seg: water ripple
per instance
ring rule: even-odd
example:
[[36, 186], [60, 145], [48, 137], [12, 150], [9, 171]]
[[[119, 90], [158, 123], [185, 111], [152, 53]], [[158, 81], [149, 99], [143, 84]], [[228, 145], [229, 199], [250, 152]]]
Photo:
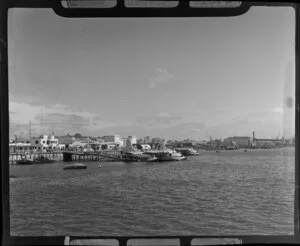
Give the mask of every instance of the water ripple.
[[285, 150], [231, 151], [219, 153], [211, 152], [202, 152], [200, 156], [190, 157], [188, 161], [159, 163], [135, 163], [129, 164], [114, 162], [101, 163], [102, 169], [98, 169], [98, 163], [94, 162], [87, 163], [87, 170], [63, 172], [63, 163], [59, 163], [37, 166], [10, 166], [11, 175], [17, 176], [10, 184], [11, 216], [11, 229], [12, 235], [24, 236], [47, 235], [126, 235], [187, 235], [196, 234], [200, 235], [259, 234], [293, 234], [294, 184], [294, 149], [286, 149]]

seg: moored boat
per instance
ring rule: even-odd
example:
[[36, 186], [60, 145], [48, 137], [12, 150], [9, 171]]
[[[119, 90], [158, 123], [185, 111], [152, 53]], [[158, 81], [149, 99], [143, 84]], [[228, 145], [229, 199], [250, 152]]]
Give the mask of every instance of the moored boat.
[[187, 156], [196, 156], [200, 154], [194, 149], [192, 148], [176, 148], [175, 150], [181, 153], [182, 155]]
[[122, 153], [121, 154], [120, 160], [124, 162], [149, 162], [156, 161], [157, 159], [154, 155], [146, 154], [146, 153], [141, 151], [134, 148], [133, 147], [131, 143], [131, 139], [129, 138], [127, 138], [126, 143], [126, 145]]
[[164, 141], [161, 144], [159, 149], [157, 150], [149, 150], [143, 153], [154, 156], [158, 159], [155, 161], [176, 161], [185, 160], [186, 158], [186, 156], [184, 156], [180, 153], [175, 150], [170, 149], [165, 146]]
[[35, 164], [34, 160], [33, 159], [25, 158], [24, 159], [16, 161], [16, 164], [19, 165], [26, 165]]
[[53, 160], [52, 160], [44, 156], [40, 156], [40, 157], [33, 159], [36, 164], [53, 163], [55, 161]]
[[46, 157], [42, 156], [40, 156], [40, 157], [32, 159], [28, 158], [24, 158], [15, 162], [17, 163], [15, 164], [22, 165], [39, 164], [52, 163], [54, 162], [54, 160], [52, 160]]
[[85, 169], [88, 167], [85, 165], [80, 163], [76, 163], [74, 164], [68, 165], [63, 168], [65, 170], [74, 170], [81, 169]]

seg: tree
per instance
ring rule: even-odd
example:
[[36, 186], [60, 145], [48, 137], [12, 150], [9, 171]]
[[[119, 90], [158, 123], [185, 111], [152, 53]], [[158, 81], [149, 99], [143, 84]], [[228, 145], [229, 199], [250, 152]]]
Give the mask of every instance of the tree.
[[143, 138], [142, 140], [141, 138], [137, 140], [137, 144], [142, 144], [143, 142]]
[[77, 133], [73, 136], [76, 138], [82, 138], [82, 135], [78, 133]]

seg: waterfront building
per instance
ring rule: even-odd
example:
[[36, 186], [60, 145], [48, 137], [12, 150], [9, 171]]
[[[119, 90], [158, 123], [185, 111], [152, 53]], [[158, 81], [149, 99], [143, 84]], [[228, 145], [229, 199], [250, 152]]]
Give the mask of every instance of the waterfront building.
[[26, 143], [27, 144], [31, 143], [31, 139], [29, 138], [22, 138], [24, 137], [20, 138], [17, 137], [13, 140], [12, 138], [10, 141], [12, 140], [14, 143], [24, 143], [25, 144]]
[[252, 144], [253, 142], [251, 137], [243, 136], [235, 136], [233, 137], [229, 137], [225, 139], [224, 138], [223, 145], [226, 146], [237, 146], [241, 148], [249, 147], [253, 145]]
[[111, 150], [119, 149], [120, 147], [120, 146], [119, 142], [106, 142], [101, 144], [101, 149], [108, 150], [106, 149]]
[[135, 136], [129, 136], [127, 137], [131, 140], [131, 144], [137, 144], [137, 137]]
[[72, 143], [76, 141], [76, 138], [72, 136], [68, 135], [64, 136], [57, 137], [58, 139], [59, 144], [65, 145], [65, 148], [68, 148]]
[[9, 140], [9, 144], [11, 144], [15, 143], [15, 139], [11, 138]]
[[103, 136], [104, 141], [107, 142], [119, 142], [120, 140], [120, 136], [118, 135], [106, 135], [108, 136]]
[[36, 137], [31, 138], [31, 144], [36, 147], [40, 150], [52, 150], [56, 149], [56, 147], [59, 143], [58, 139], [56, 138], [55, 138], [54, 134], [50, 134], [52, 135], [44, 135], [36, 138]]
[[104, 143], [105, 141], [103, 138], [99, 137], [98, 137], [94, 140], [100, 143]]
[[274, 148], [276, 146], [276, 142], [274, 141], [270, 141], [258, 140], [257, 142], [256, 140], [253, 146], [257, 148]]
[[124, 147], [126, 143], [126, 139], [128, 138], [125, 137], [120, 137], [120, 139], [119, 143], [120, 147]]
[[127, 139], [126, 137], [122, 137], [119, 135], [107, 135], [102, 137], [104, 141], [107, 145], [107, 142], [111, 148], [113, 148], [112, 143], [114, 143], [114, 146], [122, 147], [125, 146], [126, 139]]
[[10, 143], [9, 146], [9, 152], [12, 153], [24, 153], [29, 151], [32, 150], [32, 145], [29, 143]]

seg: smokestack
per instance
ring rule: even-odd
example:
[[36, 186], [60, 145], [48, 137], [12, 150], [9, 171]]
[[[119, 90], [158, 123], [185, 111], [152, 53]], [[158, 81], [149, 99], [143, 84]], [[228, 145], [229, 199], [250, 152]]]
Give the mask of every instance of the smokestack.
[[253, 131], [253, 140], [255, 140], [255, 131]]

